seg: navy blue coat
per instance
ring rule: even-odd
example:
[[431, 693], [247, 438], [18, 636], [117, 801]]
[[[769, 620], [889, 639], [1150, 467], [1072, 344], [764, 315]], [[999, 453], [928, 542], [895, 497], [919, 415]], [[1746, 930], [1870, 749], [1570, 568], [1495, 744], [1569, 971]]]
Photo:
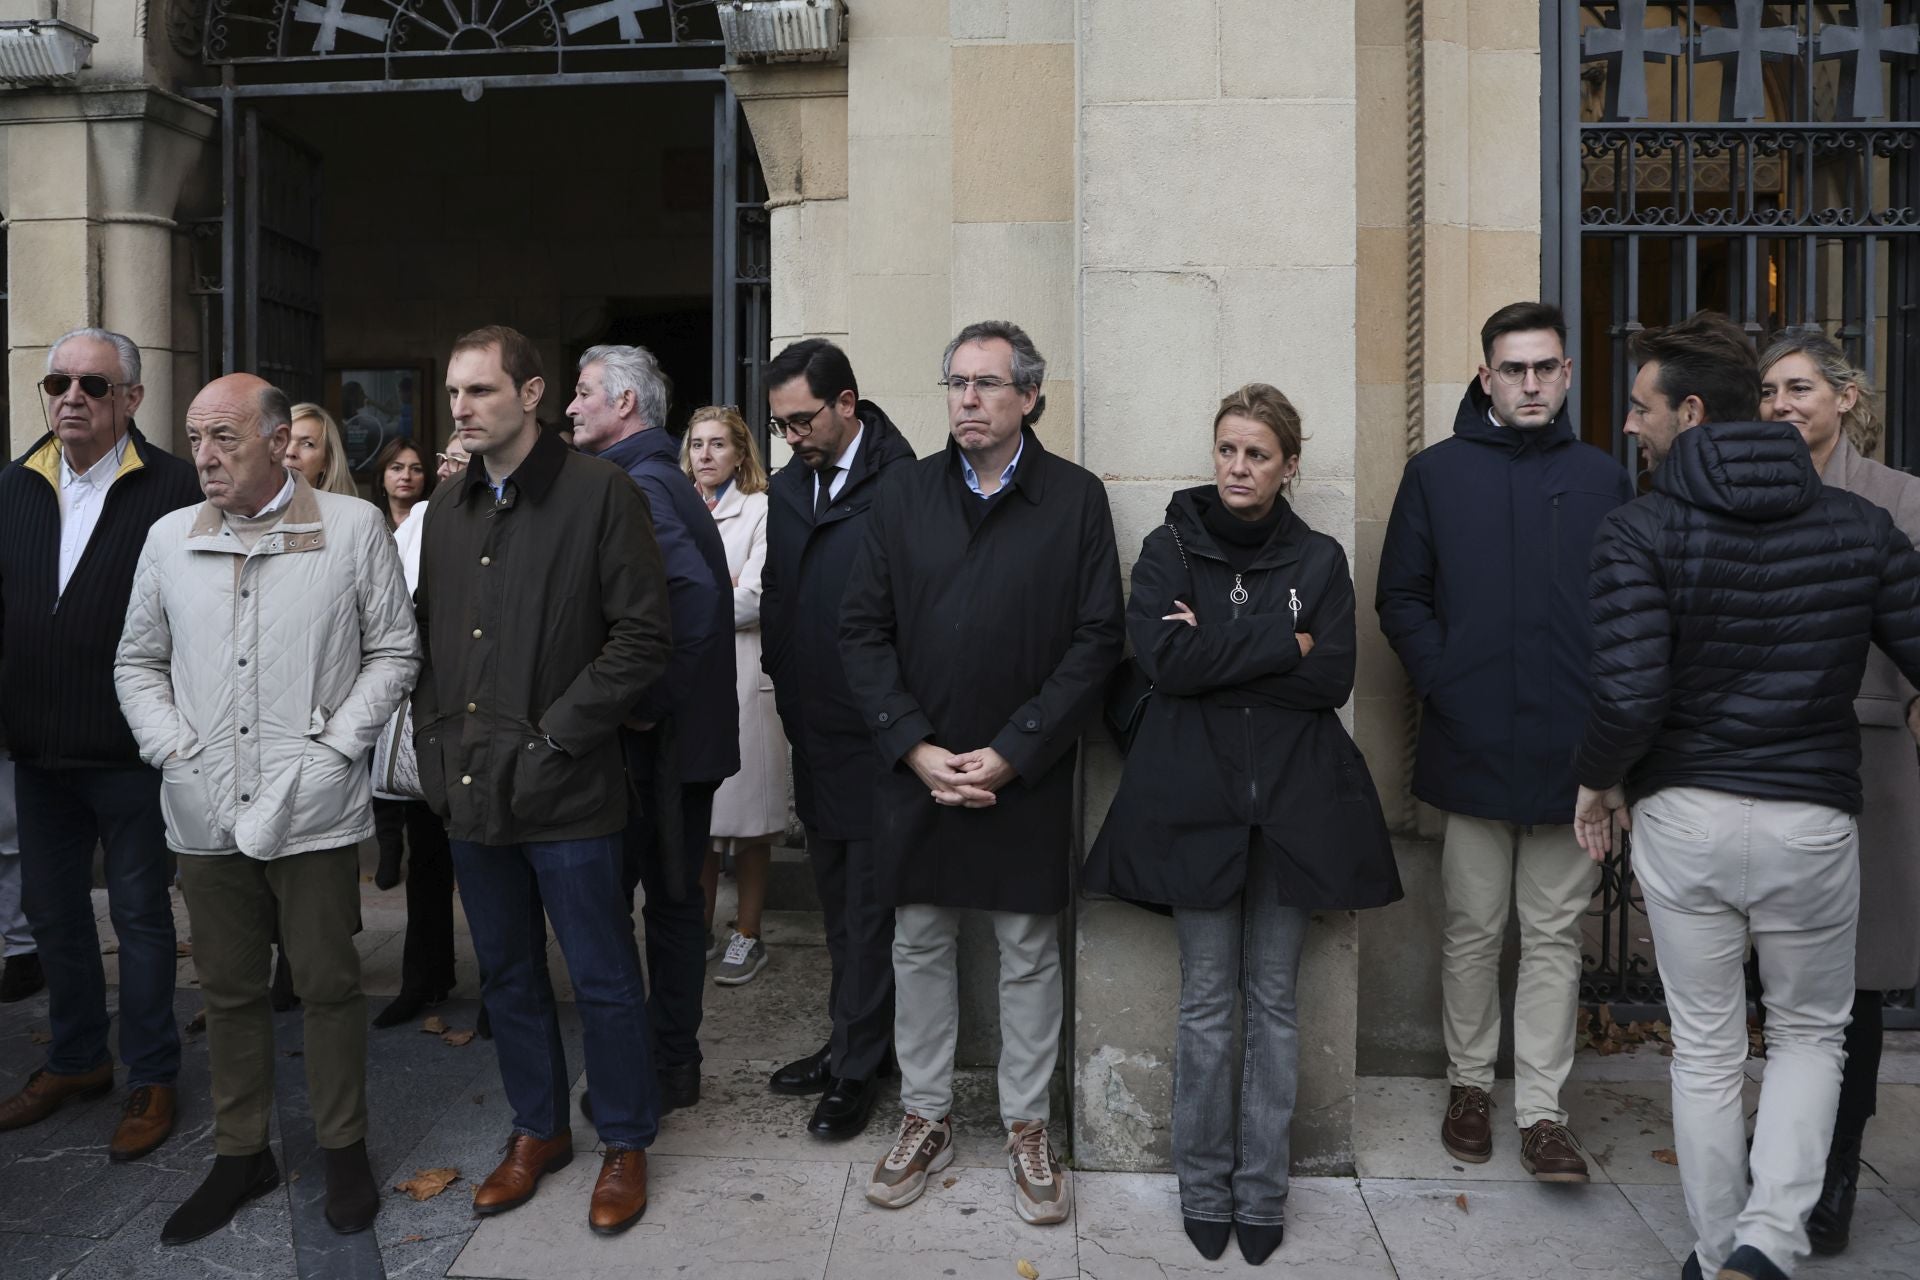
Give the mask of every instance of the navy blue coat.
[[875, 792], [883, 768], [870, 728], [848, 685], [838, 643], [840, 604], [883, 476], [915, 458], [911, 445], [878, 406], [862, 399], [857, 406], [863, 434], [848, 479], [818, 522], [813, 513], [815, 473], [797, 456], [773, 476], [769, 487], [768, 554], [762, 576], [761, 616], [763, 668], [773, 681], [777, 710], [791, 747], [796, 812], [806, 829], [833, 840], [871, 839]]
[[730, 572], [718, 528], [691, 478], [680, 468], [678, 439], [663, 429], [647, 429], [622, 439], [597, 456], [626, 469], [646, 496], [667, 577], [673, 648], [665, 673], [644, 693], [631, 718], [643, 722], [673, 719], [679, 774], [682, 782], [719, 782], [740, 771], [739, 717], [735, 685], [734, 610]]
[[1524, 825], [1570, 823], [1577, 789], [1573, 764], [1589, 709], [1591, 640], [1587, 601], [1588, 552], [1605, 515], [1634, 496], [1629, 475], [1610, 455], [1576, 440], [1564, 410], [1548, 427], [1523, 432], [1491, 421], [1487, 396], [1475, 382], [1462, 401], [1452, 436], [1409, 461], [1395, 502], [1381, 555], [1376, 604], [1382, 630], [1404, 665], [1424, 706], [1413, 781], [1416, 797], [1445, 811]]

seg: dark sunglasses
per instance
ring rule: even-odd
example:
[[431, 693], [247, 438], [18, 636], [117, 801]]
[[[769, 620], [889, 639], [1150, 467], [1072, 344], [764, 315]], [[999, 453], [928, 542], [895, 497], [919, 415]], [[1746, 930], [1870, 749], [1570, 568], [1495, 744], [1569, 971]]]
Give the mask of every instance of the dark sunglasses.
[[130, 384], [112, 382], [102, 375], [90, 374], [75, 376], [59, 373], [50, 373], [42, 379], [40, 385], [44, 393], [50, 398], [57, 398], [64, 395], [76, 380], [86, 397], [97, 400], [106, 398], [114, 387], [122, 387]]

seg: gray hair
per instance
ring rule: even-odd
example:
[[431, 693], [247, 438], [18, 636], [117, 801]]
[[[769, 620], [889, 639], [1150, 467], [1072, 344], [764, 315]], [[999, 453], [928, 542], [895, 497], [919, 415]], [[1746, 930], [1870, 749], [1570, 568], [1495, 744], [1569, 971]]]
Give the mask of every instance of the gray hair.
[[[1045, 379], [1046, 362], [1027, 333], [1014, 322], [994, 320], [971, 323], [961, 330], [947, 346], [942, 358], [942, 378], [950, 376], [953, 356], [960, 347], [970, 342], [998, 339], [1008, 342], [1012, 349], [1012, 380], [1015, 388], [1022, 391], [1038, 391]], [[1022, 419], [1022, 426], [1029, 426], [1038, 421], [1045, 409], [1046, 398], [1042, 395], [1036, 400], [1033, 410]]]
[[290, 425], [292, 420], [292, 405], [286, 392], [270, 383], [259, 392], [260, 436], [271, 436], [277, 428]]
[[1876, 410], [1875, 391], [1868, 374], [1853, 365], [1843, 348], [1818, 325], [1810, 324], [1786, 328], [1773, 335], [1758, 364], [1762, 378], [1779, 361], [1791, 355], [1802, 354], [1809, 358], [1836, 395], [1852, 386], [1858, 392], [1855, 404], [1841, 416], [1841, 427], [1850, 442], [1863, 455], [1870, 456], [1878, 447], [1881, 436], [1881, 424]]
[[131, 339], [120, 333], [96, 327], [80, 327], [59, 336], [48, 348], [45, 371], [52, 374], [57, 351], [70, 340], [85, 338], [109, 344], [116, 350], [121, 368], [121, 380], [129, 385], [139, 385], [141, 381], [141, 351]]
[[578, 368], [583, 372], [591, 365], [601, 365], [603, 390], [611, 401], [627, 390], [634, 393], [637, 416], [650, 427], [664, 427], [670, 398], [669, 383], [656, 358], [645, 347], [607, 344], [590, 347], [579, 357]]

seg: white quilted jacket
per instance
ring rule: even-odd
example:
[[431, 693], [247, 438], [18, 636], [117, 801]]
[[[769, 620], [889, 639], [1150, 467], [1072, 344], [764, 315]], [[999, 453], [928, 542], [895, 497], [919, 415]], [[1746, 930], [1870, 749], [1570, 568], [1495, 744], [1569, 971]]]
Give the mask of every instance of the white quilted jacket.
[[118, 698], [145, 761], [163, 769], [162, 803], [169, 847], [183, 854], [244, 854], [262, 860], [353, 844], [373, 833], [366, 752], [414, 682], [420, 665], [417, 632], [398, 554], [376, 507], [360, 498], [320, 493], [299, 477], [283, 521], [246, 552], [209, 504], [172, 512], [152, 525], [139, 562], [115, 669]]

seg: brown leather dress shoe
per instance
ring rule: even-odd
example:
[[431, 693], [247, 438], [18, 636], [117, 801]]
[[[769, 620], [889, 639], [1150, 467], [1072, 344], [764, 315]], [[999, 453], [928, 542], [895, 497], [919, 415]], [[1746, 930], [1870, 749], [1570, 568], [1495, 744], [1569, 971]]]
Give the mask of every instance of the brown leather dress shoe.
[[1538, 1181], [1561, 1183], [1586, 1183], [1590, 1180], [1588, 1167], [1569, 1129], [1564, 1124], [1542, 1119], [1521, 1133], [1521, 1156], [1523, 1165]]
[[1491, 1158], [1492, 1150], [1491, 1113], [1494, 1105], [1490, 1096], [1485, 1090], [1469, 1086], [1453, 1086], [1450, 1090], [1448, 1108], [1441, 1129], [1442, 1143], [1447, 1152], [1455, 1158], [1468, 1163], [1485, 1163]]
[[498, 1214], [517, 1207], [531, 1198], [541, 1177], [564, 1168], [571, 1162], [574, 1154], [570, 1130], [564, 1129], [553, 1138], [543, 1141], [529, 1135], [516, 1133], [510, 1139], [504, 1159], [474, 1193], [473, 1212], [477, 1217]]
[[103, 1096], [113, 1088], [113, 1068], [110, 1062], [90, 1072], [79, 1075], [60, 1075], [44, 1069], [33, 1072], [20, 1092], [0, 1102], [0, 1131], [18, 1129], [40, 1122], [73, 1098], [89, 1099]]
[[641, 1219], [647, 1204], [647, 1158], [644, 1150], [610, 1148], [605, 1153], [602, 1168], [592, 1194], [589, 1219], [591, 1229], [597, 1234], [612, 1235], [622, 1232]]
[[149, 1085], [136, 1088], [129, 1096], [109, 1147], [110, 1159], [114, 1162], [126, 1162], [140, 1158], [160, 1146], [172, 1133], [175, 1121], [176, 1089], [170, 1085]]

